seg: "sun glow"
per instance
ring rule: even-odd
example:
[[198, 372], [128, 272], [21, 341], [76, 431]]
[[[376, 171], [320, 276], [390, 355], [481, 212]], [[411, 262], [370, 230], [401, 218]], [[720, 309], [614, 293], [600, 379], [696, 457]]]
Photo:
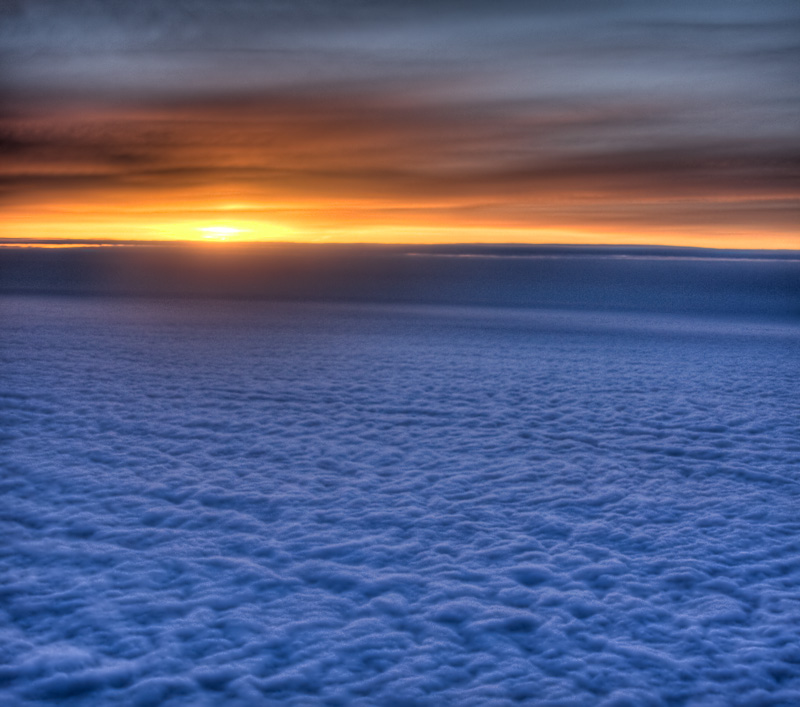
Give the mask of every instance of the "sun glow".
[[203, 233], [204, 238], [215, 240], [225, 240], [238, 234], [247, 232], [246, 230], [228, 226], [214, 226], [201, 227], [198, 230]]
[[[428, 208], [424, 203], [412, 202], [401, 209], [393, 207], [391, 200], [375, 205], [368, 201], [301, 200], [267, 205], [250, 199], [208, 204], [206, 193], [172, 201], [164, 196], [149, 203], [144, 197], [132, 203], [122, 197], [112, 204], [54, 202], [46, 208], [36, 203], [5, 204], [0, 226], [0, 246], [38, 245], [46, 247], [143, 242], [190, 242], [209, 246], [256, 242], [425, 243], [509, 243], [648, 244], [706, 247], [782, 249], [798, 249], [797, 231], [779, 220], [759, 227], [752, 222], [732, 223], [731, 219], [717, 223], [697, 223], [652, 219], [619, 224], [615, 219], [588, 221], [585, 215], [537, 213], [537, 223], [529, 223], [524, 215], [475, 211], [464, 215], [446, 203]], [[731, 215], [739, 216], [737, 209], [729, 209]]]
[[166, 225], [161, 229], [164, 233], [168, 232], [173, 239], [201, 240], [208, 242], [250, 242], [284, 240], [290, 239], [292, 230], [285, 226], [265, 221], [247, 220], [227, 220], [227, 222], [207, 223], [189, 222]]

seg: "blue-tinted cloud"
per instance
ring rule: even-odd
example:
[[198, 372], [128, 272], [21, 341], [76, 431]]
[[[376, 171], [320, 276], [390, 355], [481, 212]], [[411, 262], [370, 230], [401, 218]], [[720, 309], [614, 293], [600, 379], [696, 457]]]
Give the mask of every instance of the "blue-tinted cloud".
[[[366, 246], [334, 244], [257, 244], [157, 246], [157, 242], [121, 245], [115, 248], [79, 248], [54, 251], [34, 248], [0, 248], [0, 293], [227, 298], [262, 300], [471, 305], [697, 313], [790, 318], [800, 313], [800, 260], [796, 251], [729, 251], [683, 248], [540, 246]], [[41, 245], [47, 241], [9, 241], [13, 245]], [[67, 244], [81, 246], [92, 241], [76, 239]]]
[[0, 696], [11, 704], [423, 704], [438, 705], [715, 703], [790, 704], [800, 699], [797, 510], [798, 331], [796, 324], [535, 310], [491, 310], [134, 300], [3, 298], [2, 497]]

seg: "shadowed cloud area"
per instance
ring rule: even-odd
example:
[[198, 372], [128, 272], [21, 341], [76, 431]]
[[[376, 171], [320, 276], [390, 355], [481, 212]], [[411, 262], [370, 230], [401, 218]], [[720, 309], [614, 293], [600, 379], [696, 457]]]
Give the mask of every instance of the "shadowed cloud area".
[[56, 249], [0, 248], [0, 293], [17, 294], [163, 296], [298, 301], [469, 305], [716, 314], [795, 318], [800, 315], [800, 254], [795, 251], [727, 251], [688, 248], [552, 246], [405, 246], [262, 244], [200, 244]]
[[0, 194], [11, 214], [2, 236], [14, 237], [34, 222], [39, 236], [60, 235], [76, 221], [110, 224], [117, 218], [139, 237], [170, 236], [169, 226], [188, 218], [240, 218], [280, 224], [307, 238], [326, 234], [345, 239], [347, 227], [399, 241], [403, 234], [378, 232], [381, 227], [449, 229], [456, 227], [521, 229], [514, 239], [588, 238], [596, 242], [632, 241], [754, 246], [760, 239], [772, 247], [791, 247], [798, 204], [797, 114], [800, 97], [794, 75], [800, 52], [800, 12], [795, 2], [563, 2], [424, 3], [138, 2], [21, 0], [2, 4], [0, 28], [3, 162]]

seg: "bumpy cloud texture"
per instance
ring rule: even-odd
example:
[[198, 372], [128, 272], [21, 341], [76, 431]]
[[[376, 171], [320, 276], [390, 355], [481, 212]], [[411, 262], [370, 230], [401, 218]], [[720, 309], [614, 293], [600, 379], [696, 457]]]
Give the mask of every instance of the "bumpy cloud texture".
[[797, 537], [800, 332], [795, 323], [545, 310], [490, 310], [444, 307], [5, 297], [3, 307], [2, 503], [0, 561], [0, 694], [8, 704], [238, 705], [505, 705], [792, 704], [800, 702], [800, 542]]

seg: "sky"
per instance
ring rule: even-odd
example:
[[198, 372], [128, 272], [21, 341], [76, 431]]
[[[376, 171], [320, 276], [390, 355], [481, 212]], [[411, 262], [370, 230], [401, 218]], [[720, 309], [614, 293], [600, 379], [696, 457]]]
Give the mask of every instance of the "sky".
[[800, 57], [800, 4], [782, 0], [679, 0], [667, 3], [616, 1], [597, 3], [570, 0], [378, 2], [155, 0], [12, 0], [0, 4], [0, 239], [6, 243], [116, 240], [252, 240], [423, 243], [450, 242], [686, 245], [733, 248], [800, 248], [797, 224], [800, 213], [800, 87], [795, 76]]

